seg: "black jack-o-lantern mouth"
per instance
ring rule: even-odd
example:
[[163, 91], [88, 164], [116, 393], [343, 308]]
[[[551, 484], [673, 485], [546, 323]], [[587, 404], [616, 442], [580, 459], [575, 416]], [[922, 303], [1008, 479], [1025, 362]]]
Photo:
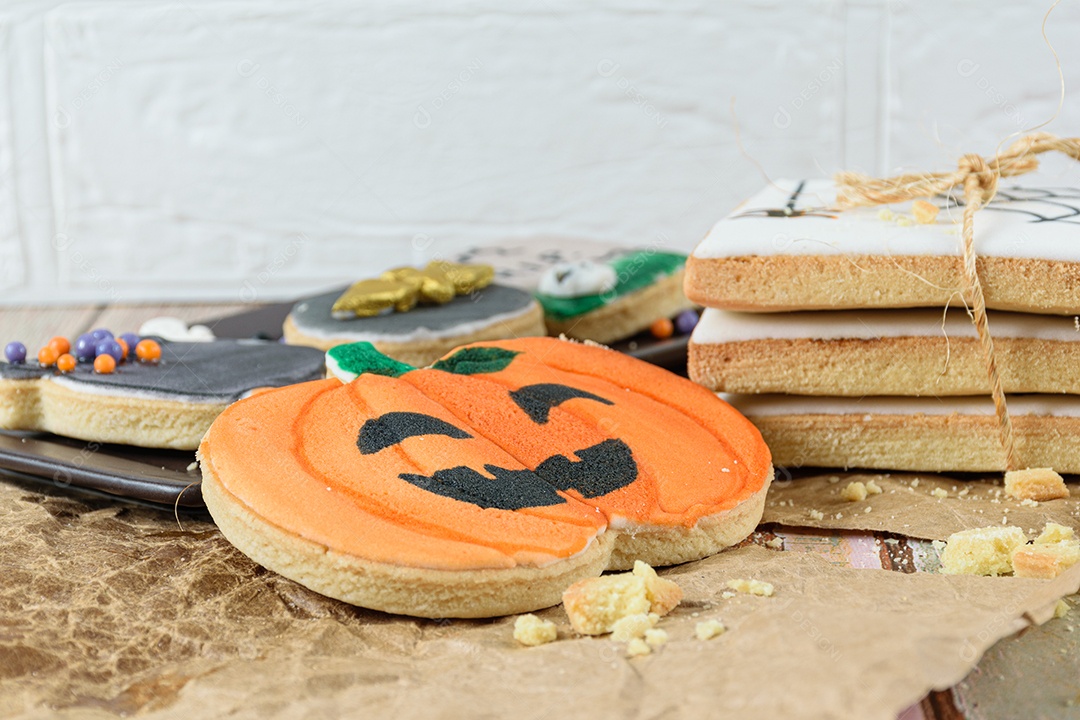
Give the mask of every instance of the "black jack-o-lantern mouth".
[[[573, 460], [563, 454], [554, 454], [538, 464], [535, 469], [510, 469], [491, 464], [484, 464], [486, 475], [475, 469], [462, 465], [435, 471], [431, 475], [400, 473], [399, 478], [417, 487], [441, 496], [473, 504], [484, 509], [515, 510], [556, 505], [567, 502], [560, 492], [574, 491], [584, 498], [597, 498], [632, 484], [638, 478], [638, 467], [630, 447], [622, 440], [610, 438], [572, 453], [579, 459]], [[470, 439], [474, 435], [443, 420], [423, 413], [402, 411], [388, 413], [366, 421], [358, 434], [357, 446], [363, 455], [374, 454], [400, 443], [407, 438], [426, 435], [439, 435], [454, 439]], [[572, 399], [585, 399], [613, 406], [611, 401], [583, 390], [555, 383], [526, 385], [509, 393], [510, 399], [537, 425], [547, 424], [552, 408]]]

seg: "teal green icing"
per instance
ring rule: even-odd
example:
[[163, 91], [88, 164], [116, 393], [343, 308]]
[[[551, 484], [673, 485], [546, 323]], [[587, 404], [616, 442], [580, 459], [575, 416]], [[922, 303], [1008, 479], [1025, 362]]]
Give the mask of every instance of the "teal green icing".
[[650, 250], [642, 250], [616, 259], [609, 264], [617, 272], [617, 282], [613, 289], [605, 293], [575, 297], [558, 297], [537, 293], [535, 295], [546, 315], [560, 321], [569, 319], [590, 312], [610, 303], [617, 298], [644, 288], [652, 284], [661, 278], [672, 275], [684, 266], [687, 257], [683, 254]]
[[507, 367], [518, 352], [496, 347], [473, 347], [463, 349], [446, 358], [440, 360], [433, 364], [431, 368], [457, 374], [468, 375], [499, 372]]
[[359, 375], [367, 373], [393, 377], [398, 377], [416, 368], [391, 358], [381, 353], [370, 342], [355, 342], [334, 347], [327, 351], [327, 355], [335, 360], [342, 370]]

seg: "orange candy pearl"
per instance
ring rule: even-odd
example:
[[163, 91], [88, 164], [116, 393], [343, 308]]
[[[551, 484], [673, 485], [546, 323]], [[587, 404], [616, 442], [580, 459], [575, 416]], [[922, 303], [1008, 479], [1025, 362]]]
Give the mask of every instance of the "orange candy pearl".
[[130, 349], [126, 341], [119, 337], [115, 337], [115, 342], [120, 345], [122, 351], [121, 362], [123, 362], [129, 357]]
[[650, 327], [650, 331], [653, 336], [660, 339], [665, 339], [671, 337], [674, 332], [674, 327], [672, 321], [667, 318], [663, 318], [654, 322]]
[[69, 353], [71, 349], [70, 342], [65, 337], [57, 336], [51, 339], [48, 343], [48, 347], [53, 348], [59, 355], [63, 355]]
[[46, 367], [54, 365], [58, 360], [60, 353], [50, 345], [40, 349], [37, 357], [40, 365]]
[[104, 374], [108, 374], [114, 372], [116, 368], [116, 361], [111, 355], [105, 354], [97, 356], [94, 361], [94, 369], [97, 373]]
[[161, 356], [161, 348], [158, 342], [150, 339], [144, 339], [137, 344], [135, 349], [137, 358], [142, 361], [147, 362], [153, 362], [159, 360]]
[[77, 364], [77, 360], [72, 354], [64, 353], [57, 358], [56, 365], [61, 372], [67, 373], [73, 371]]

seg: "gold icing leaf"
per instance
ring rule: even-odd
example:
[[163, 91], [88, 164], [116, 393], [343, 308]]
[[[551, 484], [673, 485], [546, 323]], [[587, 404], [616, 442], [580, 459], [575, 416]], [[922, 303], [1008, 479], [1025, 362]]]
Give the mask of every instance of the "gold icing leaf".
[[352, 316], [364, 317], [375, 316], [391, 308], [401, 307], [409, 310], [415, 303], [415, 294], [408, 285], [395, 281], [389, 281], [381, 278], [358, 281], [348, 288], [335, 302], [332, 308], [332, 316], [337, 317], [349, 317], [351, 312]]
[[468, 294], [488, 286], [494, 280], [494, 269], [491, 265], [481, 264], [466, 265], [441, 261], [434, 261], [428, 265], [428, 270], [437, 267], [450, 279], [454, 286], [457, 295]]
[[419, 302], [426, 304], [443, 304], [452, 300], [455, 295], [453, 284], [442, 272], [433, 272], [429, 266], [422, 271], [410, 267], [398, 268], [385, 272], [382, 277], [389, 280], [394, 280], [407, 284], [414, 295], [418, 298]]
[[494, 280], [494, 269], [489, 265], [466, 265], [434, 260], [422, 270], [410, 267], [401, 267], [386, 271], [377, 279], [362, 280], [349, 287], [335, 302], [332, 308], [332, 316], [338, 319], [347, 319], [353, 317], [374, 317], [392, 308], [399, 312], [407, 312], [418, 304], [444, 304], [449, 302], [457, 295], [469, 294], [489, 285]]

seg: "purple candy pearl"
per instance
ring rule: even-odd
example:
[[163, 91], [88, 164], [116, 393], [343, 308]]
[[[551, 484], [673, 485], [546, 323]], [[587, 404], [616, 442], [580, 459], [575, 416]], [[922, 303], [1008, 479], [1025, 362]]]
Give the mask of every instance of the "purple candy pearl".
[[96, 352], [98, 356], [107, 354], [110, 355], [119, 363], [123, 356], [123, 351], [121, 346], [114, 339], [108, 339], [101, 342], [97, 345]]
[[124, 333], [119, 337], [125, 341], [129, 349], [128, 356], [132, 358], [135, 354], [135, 348], [141, 338], [137, 335], [129, 332], [130, 333]]
[[692, 310], [685, 310], [675, 317], [674, 324], [676, 331], [680, 334], [690, 334], [694, 329], [698, 323], [699, 317], [696, 311]]
[[78, 362], [92, 362], [96, 356], [96, 349], [98, 341], [94, 339], [92, 335], [88, 333], [79, 336], [76, 341], [74, 349], [74, 354]]
[[90, 334], [96, 342], [100, 342], [109, 339], [115, 338], [112, 332], [104, 328], [100, 328], [92, 331]]
[[5, 357], [8, 362], [12, 364], [24, 364], [27, 352], [25, 345], [23, 343], [15, 341], [7, 344], [5, 348]]

